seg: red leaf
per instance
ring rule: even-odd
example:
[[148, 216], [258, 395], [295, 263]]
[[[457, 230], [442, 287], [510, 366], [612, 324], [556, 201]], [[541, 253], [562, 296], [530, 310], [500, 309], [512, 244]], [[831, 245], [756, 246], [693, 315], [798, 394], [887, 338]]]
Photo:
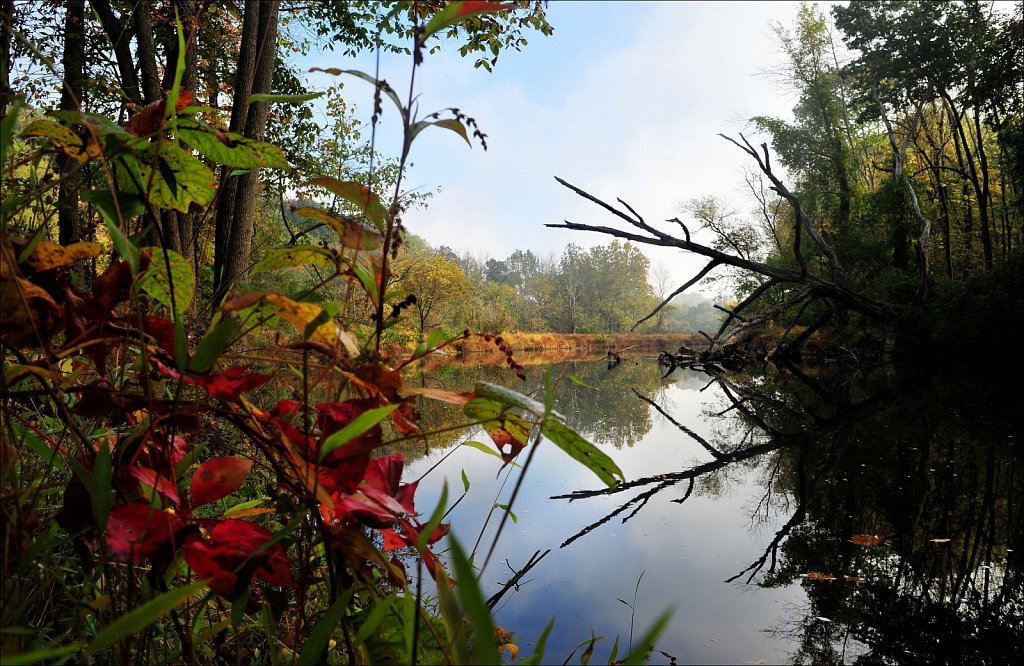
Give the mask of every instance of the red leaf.
[[209, 460], [198, 467], [194, 472], [191, 479], [191, 496], [193, 508], [205, 504], [216, 501], [228, 495], [236, 490], [241, 486], [253, 464], [250, 460], [234, 457], [223, 457]]
[[132, 466], [128, 468], [128, 473], [133, 477], [143, 483], [152, 487], [157, 491], [172, 501], [176, 506], [180, 506], [180, 499], [177, 492], [177, 485], [164, 476], [160, 476], [155, 470], [146, 467], [136, 466]]
[[366, 483], [392, 496], [396, 495], [399, 489], [404, 462], [404, 456], [400, 453], [376, 457], [368, 465], [364, 476]]
[[150, 558], [164, 545], [172, 542], [179, 530], [185, 527], [185, 521], [178, 515], [153, 508], [146, 504], [135, 503], [118, 505], [111, 510], [108, 520], [106, 535], [107, 546], [115, 560], [140, 562]]
[[405, 539], [401, 536], [397, 534], [393, 528], [385, 528], [380, 531], [383, 538], [383, 551], [389, 551], [406, 547], [408, 545]]
[[189, 542], [183, 549], [186, 561], [200, 578], [209, 579], [211, 588], [226, 597], [233, 599], [254, 576], [276, 586], [294, 586], [285, 552], [279, 542], [263, 548], [273, 535], [266, 529], [245, 521], [234, 519], [224, 519], [209, 529], [209, 540], [196, 539]]
[[234, 366], [218, 374], [207, 373], [198, 377], [194, 380], [186, 380], [202, 387], [214, 398], [226, 401], [236, 401], [242, 393], [260, 386], [270, 379], [270, 375], [251, 373], [243, 366]]
[[173, 322], [165, 318], [150, 316], [144, 316], [142, 319], [142, 327], [144, 332], [154, 338], [158, 346], [165, 351], [173, 355], [174, 353], [174, 346], [175, 334]]

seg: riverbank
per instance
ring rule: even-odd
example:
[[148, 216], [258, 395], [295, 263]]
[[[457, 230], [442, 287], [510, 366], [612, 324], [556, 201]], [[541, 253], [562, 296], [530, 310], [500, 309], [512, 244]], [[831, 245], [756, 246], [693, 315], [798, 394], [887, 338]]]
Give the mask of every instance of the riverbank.
[[[696, 333], [641, 334], [637, 333], [589, 334], [533, 333], [519, 332], [499, 335], [503, 343], [511, 347], [514, 353], [529, 352], [559, 352], [585, 355], [619, 353], [627, 350], [638, 353], [650, 352], [656, 354], [661, 351], [678, 349], [682, 344], [692, 347], [706, 345], [707, 339]], [[494, 337], [473, 336], [455, 343], [451, 346], [457, 355], [494, 353], [503, 355]]]

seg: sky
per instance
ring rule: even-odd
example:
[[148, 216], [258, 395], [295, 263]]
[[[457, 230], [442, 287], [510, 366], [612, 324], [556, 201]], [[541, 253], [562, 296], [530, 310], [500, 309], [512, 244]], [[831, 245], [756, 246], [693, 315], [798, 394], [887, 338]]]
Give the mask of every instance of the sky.
[[[436, 191], [427, 208], [405, 215], [406, 227], [435, 247], [444, 245], [482, 257], [506, 258], [515, 249], [531, 249], [539, 255], [559, 255], [569, 242], [588, 247], [612, 241], [608, 236], [544, 227], [548, 223], [573, 222], [613, 225], [617, 219], [556, 183], [556, 175], [609, 202], [621, 197], [651, 224], [682, 215], [679, 204], [693, 198], [715, 194], [744, 211], [754, 203], [743, 192], [742, 170], [753, 166], [749, 157], [717, 135], [753, 131], [747, 122], [755, 114], [789, 118], [796, 99], [768, 74], [786, 63], [771, 27], [776, 22], [792, 27], [799, 4], [786, 2], [582, 2], [554, 0], [547, 9], [554, 35], [524, 34], [530, 43], [519, 52], [502, 52], [492, 74], [473, 67], [473, 57], [461, 58], [451, 44], [427, 58], [415, 75], [421, 115], [454, 106], [476, 119], [489, 147], [468, 146], [456, 135], [438, 128], [422, 133], [414, 144], [406, 188]], [[677, 250], [643, 247], [653, 265], [666, 264], [679, 285], [698, 272], [705, 262]], [[311, 66], [361, 69], [372, 74], [375, 64], [372, 53], [351, 59], [326, 50], [304, 59]], [[406, 91], [411, 64], [409, 56], [381, 57], [380, 75], [397, 90]], [[383, 154], [398, 156], [400, 148], [397, 115], [389, 105], [383, 115], [376, 146]], [[346, 99], [357, 107], [357, 117], [368, 123], [372, 107], [372, 86], [349, 76]], [[332, 77], [314, 72], [308, 80], [315, 90], [332, 83]], [[670, 232], [673, 225], [655, 224]]]

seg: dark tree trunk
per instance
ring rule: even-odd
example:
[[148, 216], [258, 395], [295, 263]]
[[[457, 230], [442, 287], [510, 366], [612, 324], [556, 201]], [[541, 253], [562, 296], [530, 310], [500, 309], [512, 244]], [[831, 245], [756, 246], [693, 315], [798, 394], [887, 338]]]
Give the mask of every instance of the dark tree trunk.
[[14, 0], [0, 0], [0, 119], [6, 118], [7, 110], [13, 96], [13, 92], [10, 87], [10, 69], [12, 49], [12, 41], [14, 17]]
[[[83, 91], [85, 50], [84, 45], [84, 0], [66, 0], [66, 10], [64, 32], [64, 47], [62, 56], [63, 82], [60, 106], [62, 110], [80, 110]], [[81, 224], [79, 212], [79, 195], [80, 183], [78, 162], [61, 152], [57, 161], [61, 174], [59, 189], [58, 214], [59, 241], [61, 245], [67, 245], [81, 240]]]
[[[246, 0], [242, 28], [242, 41], [233, 101], [230, 130], [258, 140], [264, 137], [269, 108], [265, 102], [248, 103], [249, 94], [270, 92], [276, 48], [279, 0]], [[228, 178], [229, 169], [225, 169], [216, 216], [214, 259], [214, 308], [220, 303], [230, 285], [247, 269], [254, 226], [256, 197], [258, 188], [258, 173], [255, 169], [244, 175]]]
[[[161, 213], [161, 222], [169, 248], [176, 251], [192, 264], [196, 261], [194, 235], [194, 228], [198, 219], [197, 214], [166, 210]], [[185, 67], [181, 82], [181, 90], [193, 91], [197, 83], [197, 40], [196, 36], [198, 21], [197, 13], [199, 9], [195, 0], [177, 0], [177, 10], [185, 31]], [[162, 83], [164, 89], [172, 89], [178, 55], [178, 46], [177, 35], [173, 35], [166, 48], [167, 62]]]
[[157, 64], [157, 55], [151, 20], [152, 5], [150, 0], [138, 0], [133, 13], [133, 22], [137, 38], [137, 50], [139, 65], [142, 74], [141, 81], [141, 88], [145, 104], [151, 103], [161, 98], [162, 94]]
[[121, 87], [129, 102], [135, 104], [137, 108], [141, 107], [144, 101], [141, 92], [137, 68], [131, 52], [131, 42], [132, 34], [127, 25], [123, 25], [114, 12], [108, 0], [89, 0], [99, 19], [102, 27], [113, 46]]

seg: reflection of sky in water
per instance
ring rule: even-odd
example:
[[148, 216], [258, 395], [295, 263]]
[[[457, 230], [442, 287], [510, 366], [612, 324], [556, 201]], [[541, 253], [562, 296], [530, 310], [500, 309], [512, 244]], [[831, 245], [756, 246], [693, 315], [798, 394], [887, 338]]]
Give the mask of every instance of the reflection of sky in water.
[[[775, 663], [787, 660], [790, 644], [763, 631], [781, 625], [786, 607], [804, 603], [800, 587], [764, 591], [756, 586], [722, 582], [758, 559], [780, 522], [774, 518], [750, 531], [750, 509], [763, 493], [753, 472], [740, 467], [729, 471], [730, 486], [714, 498], [699, 494], [700, 482], [683, 505], [670, 501], [684, 496], [686, 484], [664, 489], [624, 525], [622, 519], [631, 509], [560, 550], [559, 544], [633, 497], [637, 491], [568, 502], [547, 497], [575, 490], [598, 487], [599, 480], [547, 441], [536, 455], [514, 508], [519, 524], [509, 522], [482, 581], [485, 595], [493, 594], [512, 574], [504, 561], [521, 568], [536, 550], [553, 550], [526, 578], [519, 591], [510, 591], [499, 603], [496, 622], [518, 633], [522, 655], [532, 654], [532, 643], [553, 616], [557, 622], [547, 645], [547, 661], [561, 661], [593, 632], [606, 637], [598, 643], [592, 663], [605, 663], [617, 634], [620, 638], [619, 658], [627, 652], [631, 610], [617, 599], [632, 603], [638, 577], [644, 572], [635, 606], [634, 636], [637, 640], [665, 608], [674, 609], [673, 620], [655, 646], [686, 663]], [[519, 470], [515, 470], [499, 499], [497, 493], [506, 472], [496, 478], [497, 459], [471, 449], [460, 449], [422, 481], [416, 500], [421, 513], [429, 514], [446, 477], [452, 502], [462, 491], [461, 469], [472, 481], [469, 496], [449, 515], [456, 536], [467, 550], [472, 547], [492, 501], [507, 503]], [[702, 448], [659, 415], [653, 415], [653, 428], [634, 448], [605, 448], [624, 471], [627, 479], [687, 469], [711, 459]], [[703, 412], [720, 402], [714, 388], [698, 392], [705, 382], [699, 376], [667, 388], [661, 403], [674, 418], [708, 439], [714, 436]], [[410, 464], [405, 479], [415, 479], [437, 461], [442, 451]], [[483, 537], [476, 561], [482, 564], [498, 521], [497, 513]], [[650, 408], [635, 398], [637, 410]], [[668, 662], [658, 654], [651, 663]], [[528, 449], [519, 458], [524, 463]]]

